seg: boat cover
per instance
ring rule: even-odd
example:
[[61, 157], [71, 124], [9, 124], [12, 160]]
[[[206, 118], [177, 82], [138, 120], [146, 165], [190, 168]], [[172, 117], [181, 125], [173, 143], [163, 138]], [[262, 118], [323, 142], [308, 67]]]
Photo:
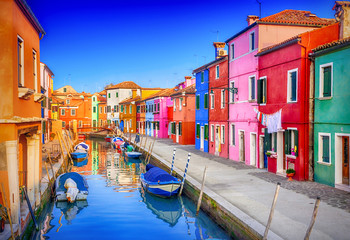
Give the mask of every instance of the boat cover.
[[178, 182], [178, 179], [174, 177], [165, 171], [160, 168], [154, 166], [145, 173], [144, 176], [145, 180], [151, 182], [167, 182], [174, 181]]
[[157, 167], [151, 164], [147, 164], [146, 167], [146, 171], [147, 171], [152, 168], [155, 167]]
[[88, 191], [87, 186], [83, 178], [80, 174], [73, 172], [69, 172], [71, 173], [66, 173], [61, 175], [59, 179], [59, 186], [56, 190], [56, 192], [62, 191], [65, 192], [66, 190], [66, 188], [64, 186], [65, 181], [69, 178], [71, 178], [77, 184], [77, 188], [81, 191]]

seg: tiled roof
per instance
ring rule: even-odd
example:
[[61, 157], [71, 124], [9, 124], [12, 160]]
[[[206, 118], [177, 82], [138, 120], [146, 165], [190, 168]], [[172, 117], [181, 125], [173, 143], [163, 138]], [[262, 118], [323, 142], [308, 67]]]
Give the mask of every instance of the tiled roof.
[[98, 96], [98, 101], [102, 102], [106, 102], [106, 97]]
[[328, 43], [321, 45], [317, 47], [312, 50], [314, 53], [317, 52], [331, 48], [336, 46], [349, 45], [350, 43], [350, 37], [346, 38], [343, 39], [339, 40], [338, 40]]
[[99, 92], [100, 95], [106, 95], [106, 90], [101, 90], [103, 91]]
[[123, 104], [130, 103], [134, 101], [136, 102], [136, 101], [140, 100], [140, 96], [137, 96], [133, 98], [131, 97], [126, 99], [120, 102], [119, 104]]
[[188, 94], [195, 94], [196, 85], [194, 84], [191, 85], [183, 89], [177, 91], [170, 96], [173, 96], [182, 95], [183, 93]]
[[115, 85], [111, 86], [107, 88], [106, 89], [106, 90], [111, 89], [141, 89], [141, 87], [135, 83], [131, 81], [126, 81], [119, 83]]
[[282, 24], [303, 25], [322, 26], [326, 26], [336, 22], [335, 21], [334, 19], [329, 19], [317, 17], [316, 15], [311, 13], [310, 11], [292, 10], [285, 10], [270, 16], [266, 17], [265, 17], [257, 21], [259, 23], [269, 23]]
[[348, 1], [335, 1], [335, 6], [334, 4], [333, 10], [335, 10], [336, 6], [350, 6], [350, 2]]

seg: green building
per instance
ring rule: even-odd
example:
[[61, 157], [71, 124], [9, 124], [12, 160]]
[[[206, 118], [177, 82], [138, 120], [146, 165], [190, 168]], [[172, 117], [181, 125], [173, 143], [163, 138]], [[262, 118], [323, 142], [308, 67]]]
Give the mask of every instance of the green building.
[[99, 102], [98, 99], [98, 95], [96, 94], [95, 93], [92, 97], [92, 119], [91, 121], [92, 127], [98, 127], [98, 123], [99, 115], [98, 106]]
[[313, 50], [312, 58], [314, 58], [315, 74], [314, 126], [314, 180], [317, 182], [340, 188], [350, 189], [349, 182], [349, 148], [350, 126], [350, 36], [335, 42], [330, 43], [320, 46]]

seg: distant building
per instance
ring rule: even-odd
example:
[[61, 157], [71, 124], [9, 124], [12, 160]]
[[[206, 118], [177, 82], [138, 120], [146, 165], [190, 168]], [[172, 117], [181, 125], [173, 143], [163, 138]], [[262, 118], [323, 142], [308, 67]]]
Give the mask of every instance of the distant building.
[[41, 86], [41, 93], [44, 94], [43, 100], [41, 102], [41, 114], [43, 119], [42, 124], [42, 142], [45, 143], [49, 141], [50, 139], [50, 133], [52, 117], [51, 114], [51, 106], [52, 100], [51, 96], [53, 91], [53, 79], [54, 75], [50, 69], [46, 64], [40, 62], [41, 81], [40, 80]]

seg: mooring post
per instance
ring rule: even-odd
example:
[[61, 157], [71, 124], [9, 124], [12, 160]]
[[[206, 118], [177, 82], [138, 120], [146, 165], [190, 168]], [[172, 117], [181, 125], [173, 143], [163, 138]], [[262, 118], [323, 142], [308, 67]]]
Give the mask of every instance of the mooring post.
[[204, 170], [202, 182], [200, 193], [198, 202], [197, 207], [196, 215], [198, 215], [202, 199], [204, 186], [206, 177], [207, 166], [206, 165]]
[[278, 195], [281, 183], [278, 182], [277, 184], [275, 193], [271, 208], [269, 217], [266, 227], [264, 235], [263, 240], [266, 240], [267, 238], [268, 233], [271, 223], [274, 213], [274, 210]]
[[153, 148], [155, 143], [155, 139], [154, 139], [150, 152], [149, 156], [148, 154], [148, 158], [147, 165], [149, 163], [151, 156], [153, 152]]
[[174, 164], [176, 149], [177, 148], [174, 148], [173, 153], [172, 163], [171, 168], [170, 175], [172, 175]]
[[71, 161], [72, 166], [73, 165], [73, 161], [71, 156], [70, 153], [69, 149], [68, 148], [64, 139], [63, 140], [63, 135], [61, 135], [61, 137], [63, 144], [64, 145], [67, 152], [67, 154], [69, 157]]
[[185, 169], [184, 174], [182, 181], [180, 190], [179, 195], [181, 196], [183, 189], [184, 183], [186, 178], [186, 174], [188, 169], [188, 165], [191, 157], [191, 153], [188, 153], [188, 157]]
[[[64, 152], [60, 137], [59, 133], [57, 130], [56, 134], [58, 138], [61, 151], [62, 163], [64, 166], [67, 173], [68, 167], [65, 167], [64, 160], [65, 162], [64, 158], [65, 160]], [[68, 163], [67, 164], [68, 166]]]
[[53, 175], [54, 181], [56, 181], [56, 178], [52, 163], [50, 155], [50, 151], [49, 150], [45, 151], [47, 152], [49, 161]]
[[315, 222], [318, 211], [319, 206], [320, 202], [320, 197], [317, 197], [315, 204], [312, 218], [306, 233], [304, 240], [309, 240], [310, 235], [314, 224]]

